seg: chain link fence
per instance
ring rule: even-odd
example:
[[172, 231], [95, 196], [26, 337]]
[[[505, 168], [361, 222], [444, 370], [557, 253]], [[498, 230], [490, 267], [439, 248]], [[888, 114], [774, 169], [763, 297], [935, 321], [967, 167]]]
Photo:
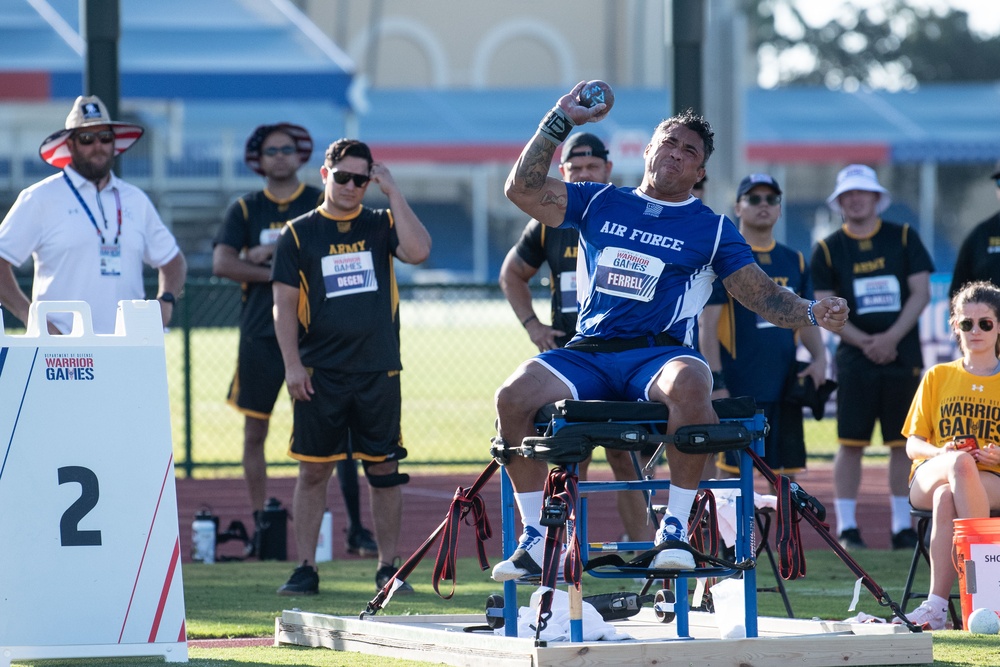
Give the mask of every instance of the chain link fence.
[[[409, 454], [407, 465], [456, 466], [483, 465], [488, 459], [489, 440], [495, 433], [494, 392], [518, 365], [537, 352], [496, 285], [401, 285], [402, 435]], [[242, 472], [243, 415], [227, 403], [229, 386], [236, 368], [241, 289], [233, 282], [212, 278], [190, 278], [165, 341], [175, 459], [179, 473], [189, 477], [228, 476]], [[292, 424], [291, 401], [283, 388], [272, 414], [265, 452], [270, 467], [295, 466], [287, 451]], [[806, 422], [808, 443], [834, 440], [832, 419], [817, 424], [810, 419]], [[540, 315], [549, 311], [547, 287], [537, 286], [535, 309]], [[16, 333], [20, 323], [4, 312], [7, 333]], [[156, 292], [155, 280], [147, 283], [147, 295], [152, 299]], [[30, 294], [30, 276], [20, 278], [22, 288]], [[603, 460], [603, 450], [596, 450], [595, 459]]]
[[[496, 285], [401, 285], [402, 433], [409, 456], [406, 464], [455, 465], [484, 464], [488, 459], [489, 440], [495, 434], [494, 391], [520, 363], [537, 352]], [[235, 370], [238, 350], [238, 321], [241, 305], [240, 286], [230, 281], [211, 278], [191, 278], [187, 282], [165, 342], [175, 460], [180, 474], [199, 477], [239, 474], [241, 467], [244, 416], [226, 402]], [[293, 466], [296, 462], [286, 455], [292, 423], [291, 401], [283, 388], [272, 415], [265, 453], [270, 466]], [[23, 332], [23, 324], [4, 311], [7, 333]], [[537, 312], [548, 313], [547, 290], [539, 287]], [[31, 275], [18, 278], [23, 290], [30, 295]], [[147, 297], [155, 298], [156, 280], [147, 283]]]

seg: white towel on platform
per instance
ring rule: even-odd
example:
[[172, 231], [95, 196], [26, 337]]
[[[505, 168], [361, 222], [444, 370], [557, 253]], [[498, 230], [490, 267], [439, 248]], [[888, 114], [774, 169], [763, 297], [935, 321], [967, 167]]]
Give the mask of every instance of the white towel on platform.
[[[571, 632], [569, 612], [569, 597], [565, 590], [555, 589], [551, 609], [552, 614], [545, 628], [540, 634], [539, 639], [550, 642], [571, 641]], [[598, 611], [589, 603], [584, 600], [582, 604], [583, 614], [582, 628], [583, 632], [583, 641], [618, 641], [634, 639], [630, 635], [617, 632], [613, 625], [605, 621]], [[534, 638], [538, 607], [542, 592], [549, 589], [541, 587], [531, 596], [530, 607], [520, 607], [518, 611], [518, 638]], [[498, 635], [503, 635], [504, 631], [501, 627], [493, 632]]]

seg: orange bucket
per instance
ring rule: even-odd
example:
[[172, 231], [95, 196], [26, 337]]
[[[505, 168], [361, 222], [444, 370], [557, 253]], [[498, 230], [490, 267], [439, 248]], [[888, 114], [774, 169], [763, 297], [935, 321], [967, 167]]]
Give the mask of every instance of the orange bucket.
[[986, 608], [1000, 612], [1000, 517], [995, 518], [976, 518], [958, 519], [954, 521], [954, 529], [955, 565], [958, 573], [963, 625], [964, 629], [968, 627], [968, 617], [975, 609]]

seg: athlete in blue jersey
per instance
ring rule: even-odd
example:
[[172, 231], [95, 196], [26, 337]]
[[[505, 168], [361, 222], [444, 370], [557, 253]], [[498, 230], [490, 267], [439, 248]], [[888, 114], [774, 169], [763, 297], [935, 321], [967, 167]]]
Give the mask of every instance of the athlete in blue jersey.
[[[588, 277], [583, 293], [578, 333], [565, 348], [546, 351], [523, 363], [496, 393], [499, 437], [512, 444], [534, 434], [533, 421], [537, 408], [560, 399], [646, 400], [663, 402], [670, 410], [669, 434], [684, 425], [719, 423], [710, 401], [712, 377], [704, 358], [692, 348], [695, 321], [704, 306], [716, 276], [746, 306], [780, 327], [796, 328], [816, 324], [835, 332], [843, 328], [849, 314], [845, 300], [837, 297], [811, 302], [778, 287], [754, 262], [751, 251], [730, 220], [714, 213], [690, 193], [694, 185], [705, 176], [705, 165], [714, 148], [712, 130], [707, 121], [689, 110], [659, 124], [644, 152], [645, 171], [639, 188], [586, 183], [569, 183], [547, 176], [555, 150], [575, 125], [602, 120], [609, 110], [603, 102], [587, 109], [579, 104], [580, 82], [545, 117], [508, 176], [504, 194], [524, 212], [550, 227], [568, 226], [578, 228]], [[547, 468], [543, 461], [513, 456], [507, 466], [524, 528], [517, 551], [493, 569], [493, 578], [502, 581], [539, 573], [544, 542], [539, 520]], [[687, 522], [707, 455], [689, 455], [668, 446], [667, 455], [671, 481], [667, 511], [656, 536], [657, 544], [667, 540], [687, 541]], [[652, 564], [661, 569], [693, 569], [694, 559], [686, 549], [661, 550]]]
[[[775, 326], [743, 306], [727, 293], [721, 282], [717, 282], [701, 317], [699, 331], [699, 348], [713, 371], [714, 387], [712, 397], [753, 396], [765, 414], [770, 428], [765, 438], [764, 459], [773, 470], [789, 475], [804, 469], [806, 460], [802, 408], [784, 404], [782, 399], [791, 375], [797, 371], [796, 356], [799, 338], [810, 354], [813, 362], [798, 375], [811, 377], [817, 388], [824, 383], [826, 370], [825, 348], [818, 327], [810, 326], [794, 330]], [[810, 276], [803, 254], [774, 240], [773, 229], [781, 214], [782, 191], [774, 178], [767, 174], [751, 174], [742, 179], [737, 189], [734, 211], [739, 222], [739, 231], [751, 246], [755, 260], [776, 284], [804, 298], [813, 299]], [[718, 466], [724, 475], [730, 476], [738, 473], [738, 452], [731, 451], [719, 454]]]

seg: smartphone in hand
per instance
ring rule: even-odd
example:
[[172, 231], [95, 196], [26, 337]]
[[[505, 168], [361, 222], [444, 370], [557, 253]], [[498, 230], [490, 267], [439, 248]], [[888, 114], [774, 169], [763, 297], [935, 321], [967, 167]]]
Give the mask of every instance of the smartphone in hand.
[[955, 443], [957, 449], [970, 452], [978, 449], [978, 445], [977, 438], [972, 435], [964, 435], [960, 436], [956, 436], [953, 440]]

